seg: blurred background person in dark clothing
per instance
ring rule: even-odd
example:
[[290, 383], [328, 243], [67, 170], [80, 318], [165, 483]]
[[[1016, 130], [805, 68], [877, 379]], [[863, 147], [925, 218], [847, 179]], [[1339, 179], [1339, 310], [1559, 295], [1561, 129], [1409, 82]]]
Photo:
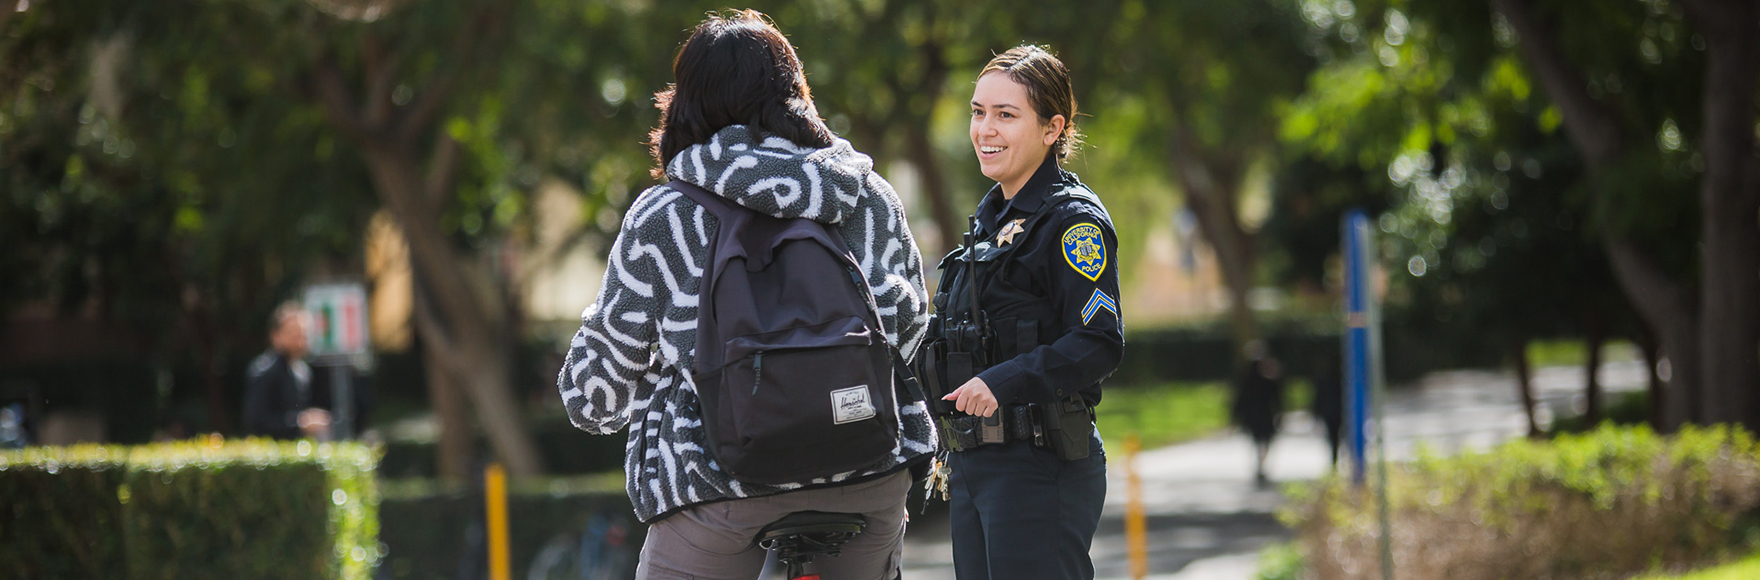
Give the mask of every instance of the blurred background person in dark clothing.
[[21, 448], [31, 444], [25, 424], [25, 412], [23, 403], [14, 403], [0, 406], [0, 449]]
[[278, 439], [321, 438], [328, 434], [330, 419], [329, 412], [312, 406], [312, 369], [304, 360], [308, 347], [307, 336], [308, 316], [301, 304], [292, 301], [281, 304], [274, 312], [269, 323], [270, 350], [257, 357], [248, 367], [243, 414], [243, 433], [248, 436], [265, 436]]
[[1311, 409], [1316, 419], [1323, 423], [1325, 430], [1325, 436], [1331, 452], [1331, 461], [1328, 468], [1335, 468], [1339, 458], [1343, 421], [1343, 395], [1340, 362], [1336, 353], [1323, 353], [1317, 357], [1314, 367], [1315, 371], [1311, 379], [1313, 394]]
[[1254, 340], [1248, 342], [1245, 348], [1247, 362], [1235, 385], [1235, 394], [1231, 414], [1233, 422], [1245, 430], [1252, 438], [1255, 451], [1255, 482], [1261, 485], [1268, 483], [1265, 466], [1270, 444], [1276, 433], [1283, 409], [1283, 386], [1281, 366], [1276, 359], [1268, 355], [1264, 341]]

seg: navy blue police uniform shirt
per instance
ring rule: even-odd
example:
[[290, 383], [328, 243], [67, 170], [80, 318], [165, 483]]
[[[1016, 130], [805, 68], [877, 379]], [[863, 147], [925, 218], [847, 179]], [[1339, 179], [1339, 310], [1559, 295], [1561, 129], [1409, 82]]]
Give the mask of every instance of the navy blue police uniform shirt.
[[[1116, 233], [1104, 207], [1082, 200], [1064, 201], [1029, 231], [1015, 234], [1011, 243], [1023, 245], [1013, 254], [1014, 265], [1006, 270], [1009, 284], [1049, 298], [1055, 320], [1040, 322], [1055, 340], [978, 373], [1001, 404], [1051, 401], [1077, 390], [1091, 407], [1100, 402], [1100, 382], [1117, 369], [1123, 350]], [[988, 192], [978, 207], [976, 239], [996, 242], [1000, 228], [1015, 220], [1028, 217], [1046, 203], [1055, 187], [1080, 184], [1075, 175], [1061, 170], [1055, 157], [1050, 155], [1013, 199], [1004, 199], [999, 184]]]

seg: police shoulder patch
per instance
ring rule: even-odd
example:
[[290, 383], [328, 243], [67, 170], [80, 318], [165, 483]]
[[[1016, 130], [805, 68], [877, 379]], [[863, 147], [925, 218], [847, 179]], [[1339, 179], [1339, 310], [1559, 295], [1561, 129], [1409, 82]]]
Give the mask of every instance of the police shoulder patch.
[[1064, 256], [1068, 264], [1080, 274], [1092, 281], [1098, 281], [1106, 266], [1107, 258], [1100, 227], [1092, 223], [1083, 222], [1066, 229], [1061, 238]]

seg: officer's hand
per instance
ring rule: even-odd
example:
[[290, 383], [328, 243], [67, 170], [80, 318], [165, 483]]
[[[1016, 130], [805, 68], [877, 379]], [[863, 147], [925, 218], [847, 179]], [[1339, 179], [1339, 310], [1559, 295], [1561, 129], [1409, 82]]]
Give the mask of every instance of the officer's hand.
[[988, 417], [995, 413], [999, 406], [995, 397], [986, 383], [981, 378], [975, 377], [944, 397], [943, 400], [956, 401], [956, 409], [974, 416]]

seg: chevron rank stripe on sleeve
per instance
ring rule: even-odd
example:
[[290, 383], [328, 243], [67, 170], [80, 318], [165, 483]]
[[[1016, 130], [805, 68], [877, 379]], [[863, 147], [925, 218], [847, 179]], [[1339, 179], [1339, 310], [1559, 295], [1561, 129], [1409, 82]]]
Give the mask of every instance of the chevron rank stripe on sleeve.
[[1082, 310], [1082, 320], [1084, 325], [1088, 324], [1094, 315], [1102, 309], [1110, 311], [1115, 317], [1119, 317], [1118, 308], [1115, 301], [1100, 290], [1096, 289], [1088, 302]]

